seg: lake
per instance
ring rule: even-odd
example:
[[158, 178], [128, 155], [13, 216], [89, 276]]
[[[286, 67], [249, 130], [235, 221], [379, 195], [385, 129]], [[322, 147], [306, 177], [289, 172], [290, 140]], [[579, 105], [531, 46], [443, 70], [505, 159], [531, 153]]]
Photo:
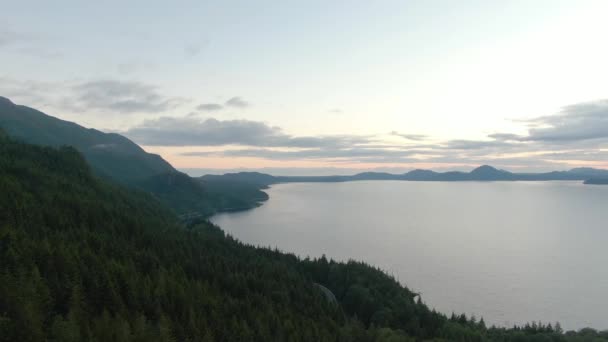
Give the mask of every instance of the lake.
[[439, 182], [361, 181], [342, 183], [297, 183], [274, 185], [267, 191], [271, 199], [260, 207], [249, 211], [216, 215], [212, 220], [237, 239], [250, 244], [274, 247], [303, 256], [319, 257], [323, 254], [338, 260], [356, 259], [378, 266], [393, 275], [412, 290], [422, 292], [422, 300], [442, 313], [462, 312], [484, 318], [487, 324], [508, 325], [519, 324], [529, 321], [560, 322], [564, 329], [576, 329], [588, 326], [598, 329], [608, 329], [608, 186], [583, 185], [579, 182]]

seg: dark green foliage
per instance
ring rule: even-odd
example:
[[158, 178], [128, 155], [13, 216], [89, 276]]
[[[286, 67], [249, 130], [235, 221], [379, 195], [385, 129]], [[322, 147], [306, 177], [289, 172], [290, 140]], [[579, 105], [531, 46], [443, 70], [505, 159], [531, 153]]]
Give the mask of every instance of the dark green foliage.
[[232, 211], [248, 209], [256, 207], [262, 202], [268, 200], [268, 195], [260, 189], [266, 188], [266, 185], [253, 184], [220, 176], [215, 177], [211, 176], [205, 176], [200, 178], [202, 185], [209, 193], [218, 207], [223, 211]]
[[329, 304], [307, 278], [290, 265], [299, 261], [293, 256], [244, 246], [224, 236], [221, 230], [206, 223], [187, 230], [178, 226], [172, 214], [152, 198], [97, 180], [79, 154], [72, 147], [57, 150], [3, 141], [0, 147], [0, 263], [4, 266], [0, 275], [0, 339], [12, 341], [40, 340], [47, 338], [58, 340], [193, 340], [206, 336], [232, 340], [297, 337], [300, 331], [308, 330], [310, 341], [337, 335], [342, 314], [337, 306]]
[[212, 183], [217, 180], [220, 179], [226, 182], [238, 183], [242, 185], [247, 185], [254, 186], [261, 189], [267, 188], [270, 185], [274, 184], [278, 182], [277, 177], [257, 172], [240, 172], [236, 173], [228, 173], [221, 175], [207, 175], [199, 177], [200, 181]]
[[[33, 146], [11, 141], [0, 134], [0, 309], [0, 341], [361, 341], [455, 340], [460, 341], [583, 341], [606, 338], [606, 334], [589, 329], [562, 334], [560, 329], [540, 324], [510, 329], [486, 328], [483, 322], [461, 315], [449, 319], [414, 299], [416, 295], [380, 270], [358, 262], [339, 263], [322, 258], [317, 260], [301, 260], [290, 254], [244, 245], [227, 236], [218, 228], [204, 221], [185, 227], [178, 223], [173, 213], [153, 197], [100, 180], [90, 172], [88, 164], [75, 149], [68, 147], [57, 149]], [[315, 283], [325, 286], [336, 296], [339, 304], [331, 303]]]
[[156, 175], [134, 183], [135, 187], [142, 189], [159, 198], [164, 203], [170, 203], [175, 212], [179, 214], [183, 214], [193, 212], [198, 216], [207, 217], [219, 210], [218, 200], [211, 194], [209, 190], [187, 175], [179, 172], [173, 172]]

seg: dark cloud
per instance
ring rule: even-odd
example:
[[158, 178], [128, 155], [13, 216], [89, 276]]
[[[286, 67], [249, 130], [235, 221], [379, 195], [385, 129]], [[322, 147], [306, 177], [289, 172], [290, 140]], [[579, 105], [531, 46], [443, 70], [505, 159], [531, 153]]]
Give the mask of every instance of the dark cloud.
[[508, 133], [496, 133], [488, 135], [489, 138], [501, 141], [520, 141], [524, 139], [524, 137], [520, 135]]
[[373, 141], [372, 137], [343, 135], [335, 136], [294, 136], [286, 134], [278, 127], [270, 126], [262, 122], [246, 120], [227, 120], [221, 121], [213, 118], [202, 120], [189, 116], [180, 118], [163, 117], [153, 120], [146, 120], [142, 124], [129, 129], [125, 134], [143, 145], [186, 146], [207, 146], [240, 145], [263, 147], [289, 147], [306, 148], [349, 147], [354, 145], [368, 143]]
[[453, 140], [442, 143], [439, 148], [459, 150], [484, 150], [477, 153], [521, 153], [545, 151], [578, 150], [575, 154], [570, 153], [568, 157], [573, 158], [579, 155], [581, 159], [586, 156], [588, 152], [596, 150], [608, 145], [608, 100], [601, 100], [597, 101], [575, 104], [564, 107], [558, 114], [538, 117], [523, 121], [528, 127], [528, 134], [523, 135], [508, 133], [495, 133], [488, 135], [488, 139], [482, 140]]
[[555, 115], [539, 117], [528, 121], [530, 126], [528, 140], [537, 141], [568, 141], [572, 142], [595, 139], [608, 139], [608, 99], [602, 100], [575, 104], [564, 107], [561, 112]]
[[102, 110], [121, 113], [132, 113], [139, 112], [154, 113], [163, 112], [172, 109], [181, 104], [184, 103], [184, 99], [166, 96], [159, 93], [157, 87], [139, 82], [135, 82], [111, 80], [97, 80], [78, 84], [72, 87], [73, 96], [70, 100], [72, 101], [72, 105], [77, 108]]
[[438, 146], [438, 148], [450, 149], [459, 150], [472, 150], [494, 148], [505, 148], [514, 146], [512, 143], [498, 140], [467, 140], [460, 139], [456, 140], [450, 140]]
[[601, 150], [573, 150], [569, 151], [560, 151], [545, 153], [539, 156], [544, 159], [557, 161], [562, 160], [568, 160], [595, 161], [604, 161], [608, 160], [608, 150], [605, 151]]
[[239, 108], [245, 108], [250, 106], [250, 103], [244, 100], [240, 97], [236, 96], [231, 98], [225, 102], [225, 106]]
[[196, 109], [200, 111], [209, 111], [207, 112], [214, 111], [218, 111], [224, 108], [223, 107], [221, 104], [213, 103], [203, 103], [205, 104], [200, 104]]
[[241, 120], [220, 121], [215, 119], [209, 119], [202, 121], [193, 117], [178, 118], [162, 117], [158, 119], [144, 121], [141, 125], [133, 127], [126, 132], [128, 136], [145, 145], [186, 146], [190, 145], [205, 146], [215, 146], [235, 144], [258, 146], [268, 144], [272, 141], [285, 138], [278, 128], [269, 126], [260, 122]]
[[408, 134], [400, 133], [396, 131], [393, 131], [388, 134], [395, 136], [398, 136], [408, 140], [416, 141], [420, 141], [425, 140], [428, 138], [426, 135], [418, 134]]

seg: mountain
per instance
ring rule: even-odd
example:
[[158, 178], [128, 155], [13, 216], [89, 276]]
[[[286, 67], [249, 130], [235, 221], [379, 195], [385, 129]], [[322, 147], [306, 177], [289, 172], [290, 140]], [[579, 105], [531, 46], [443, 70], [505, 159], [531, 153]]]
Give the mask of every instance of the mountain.
[[223, 175], [205, 175], [198, 178], [200, 181], [207, 182], [213, 182], [219, 179], [247, 184], [257, 186], [255, 187], [265, 188], [272, 184], [276, 183], [276, 177], [270, 175], [257, 172], [242, 172], [238, 173], [227, 173]]
[[14, 104], [8, 99], [0, 97], [0, 126], [8, 135], [29, 143], [56, 147], [65, 145], [72, 146], [82, 153], [93, 168], [98, 174], [128, 184], [134, 181], [165, 173], [177, 173], [175, 169], [158, 155], [147, 153], [139, 146], [123, 136], [112, 133], [106, 133], [93, 129], [88, 129], [77, 124], [53, 117], [31, 108]]
[[[26, 144], [9, 138], [0, 131], [0, 313], [0, 341], [126, 341], [486, 341], [598, 341], [608, 339], [608, 333], [587, 329], [563, 334], [560, 327], [538, 323], [512, 328], [487, 327], [482, 319], [453, 314], [449, 317], [429, 308], [418, 295], [378, 268], [357, 261], [339, 262], [325, 258], [305, 259], [275, 250], [245, 245], [224, 234], [221, 229], [205, 221], [183, 225], [170, 210], [152, 196], [99, 178], [79, 151], [72, 147], [56, 148]], [[249, 174], [254, 180], [266, 178]]]
[[418, 169], [402, 174], [394, 174], [378, 172], [365, 172], [352, 175], [312, 176], [276, 176], [255, 172], [230, 173], [223, 175], [207, 175], [197, 178], [203, 185], [220, 193], [230, 193], [235, 196], [228, 196], [229, 200], [225, 199], [225, 206], [235, 210], [252, 208], [268, 198], [267, 194], [262, 191], [271, 185], [283, 183], [314, 182], [322, 183], [373, 180], [431, 181], [441, 182], [466, 181], [539, 181], [572, 180], [585, 181], [585, 184], [604, 184], [608, 178], [608, 170], [589, 168], [577, 168], [566, 171], [555, 171], [543, 173], [514, 173], [504, 170], [500, 170], [488, 165], [482, 165], [469, 172], [452, 171], [440, 172]]
[[483, 165], [477, 168], [476, 168], [469, 173], [469, 175], [472, 179], [479, 180], [509, 180], [514, 178], [512, 173], [503, 170], [499, 170], [491, 166], [487, 165]]
[[240, 174], [226, 174], [221, 176], [215, 175], [206, 175], [198, 178], [198, 180], [208, 192], [216, 196], [215, 200], [221, 211], [231, 211], [244, 210], [256, 207], [262, 202], [268, 200], [268, 195], [262, 190], [267, 188], [271, 184], [276, 183], [273, 176], [252, 172], [247, 172]]
[[33, 144], [56, 147], [63, 146], [72, 146], [80, 152], [98, 176], [151, 193], [178, 213], [183, 215], [208, 216], [218, 211], [223, 211], [230, 201], [223, 198], [232, 196], [229, 190], [222, 188], [217, 192], [209, 192], [196, 180], [178, 171], [158, 155], [149, 153], [127, 138], [119, 134], [103, 132], [83, 127], [75, 123], [56, 118], [29, 107], [15, 104], [6, 98], [0, 97], [0, 128], [10, 136], [21, 141]]
[[417, 180], [426, 181], [431, 180], [437, 177], [437, 173], [433, 171], [427, 170], [417, 169], [407, 173], [404, 175], [404, 179], [413, 180]]
[[589, 179], [584, 181], [584, 184], [595, 185], [608, 185], [608, 178], [591, 178]]
[[[583, 181], [592, 178], [598, 179], [608, 178], [608, 170], [588, 168], [578, 168], [565, 171], [555, 171], [544, 173], [514, 173], [504, 170], [500, 170], [488, 165], [483, 165], [468, 172], [452, 171], [440, 172], [418, 169], [402, 174], [395, 174], [376, 172], [366, 172], [353, 175], [311, 176], [274, 176], [257, 173], [233, 173], [220, 176], [203, 176], [198, 179], [222, 179], [236, 181], [258, 186], [262, 189], [273, 184], [299, 182], [340, 182], [366, 180], [392, 180], [415, 181], [538, 181], [561, 180], [578, 180]], [[263, 179], [263, 182], [258, 182], [257, 179]]]
[[[350, 330], [351, 325], [338, 306], [328, 304], [324, 294], [314, 285], [312, 271], [322, 275], [324, 270], [356, 275], [389, 287], [406, 300], [397, 302], [413, 311], [418, 309], [411, 292], [386, 275], [359, 263], [343, 264], [325, 260], [303, 262], [292, 255], [243, 245], [225, 236], [220, 229], [204, 222], [192, 227], [182, 227], [171, 213], [152, 197], [97, 179], [81, 154], [71, 147], [54, 148], [35, 146], [0, 138], [0, 260], [3, 270], [0, 274], [0, 341], [263, 341], [276, 340], [335, 340], [349, 337], [342, 329]], [[324, 280], [324, 284], [336, 291], [338, 283], [332, 284]], [[369, 297], [369, 301], [380, 304], [382, 299]]]
[[585, 177], [604, 178], [608, 178], [608, 170], [599, 169], [584, 167], [586, 168], [575, 168], [568, 171], [566, 172], [573, 175], [580, 175]]

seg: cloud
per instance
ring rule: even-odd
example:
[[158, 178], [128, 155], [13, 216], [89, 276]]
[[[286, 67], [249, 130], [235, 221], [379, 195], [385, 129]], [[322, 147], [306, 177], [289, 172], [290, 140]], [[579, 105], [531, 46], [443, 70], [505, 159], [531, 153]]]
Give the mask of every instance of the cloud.
[[22, 41], [28, 38], [23, 35], [12, 31], [4, 30], [0, 30], [0, 48], [8, 46]]
[[441, 143], [439, 148], [459, 150], [487, 150], [491, 150], [498, 153], [513, 152], [523, 153], [527, 152], [573, 150], [578, 150], [578, 154], [582, 156], [587, 152], [602, 148], [608, 144], [608, 100], [599, 100], [591, 102], [586, 102], [565, 106], [558, 114], [537, 117], [522, 121], [528, 127], [528, 133], [524, 135], [509, 133], [497, 133], [489, 134], [485, 140], [452, 140]]
[[428, 136], [420, 134], [406, 134], [400, 133], [396, 131], [392, 131], [388, 134], [395, 136], [398, 136], [405, 139], [415, 141], [420, 141], [425, 140], [429, 137]]
[[335, 108], [328, 110], [328, 112], [336, 114], [342, 114], [343, 112], [343, 110], [339, 108]]
[[562, 142], [569, 141], [571, 142], [595, 139], [608, 139], [608, 99], [604, 99], [597, 101], [580, 103], [567, 106], [563, 108], [561, 112], [555, 115], [538, 117], [528, 121], [529, 127], [530, 125], [528, 140], [537, 141], [545, 141]]
[[110, 80], [96, 80], [77, 84], [72, 87], [73, 97], [68, 100], [74, 101], [71, 105], [77, 108], [102, 110], [120, 113], [133, 113], [137, 112], [152, 113], [157, 113], [166, 111], [172, 109], [185, 102], [183, 98], [165, 96], [159, 93], [157, 87], [151, 85], [138, 82]]
[[21, 54], [39, 58], [48, 59], [46, 60], [53, 59], [60, 59], [63, 55], [61, 52], [53, 50], [49, 50], [35, 46], [25, 46], [14, 50]]
[[[54, 110], [65, 111], [82, 114], [82, 113], [103, 111], [107, 113], [118, 113], [122, 114], [137, 113], [160, 113], [174, 109], [188, 102], [185, 98], [163, 94], [157, 86], [141, 82], [109, 79], [82, 81], [69, 80], [58, 82], [48, 82], [16, 79], [0, 76], [0, 95], [11, 98], [17, 102], [32, 106], [39, 106], [43, 105]], [[193, 109], [199, 112], [217, 112], [225, 109], [225, 105], [210, 102], [200, 104]], [[145, 65], [132, 63], [126, 63], [117, 65], [118, 69], [124, 68], [123, 73], [127, 73]], [[238, 97], [234, 97], [227, 101], [234, 106], [239, 105], [244, 106], [247, 102]]]
[[202, 48], [202, 46], [194, 45], [189, 45], [184, 48], [184, 51], [188, 56], [193, 57], [197, 55], [201, 52]]
[[54, 48], [48, 49], [44, 47], [44, 41], [48, 38], [38, 34], [21, 32], [17, 32], [5, 29], [0, 29], [0, 49], [7, 50], [18, 54], [47, 59], [55, 59], [63, 56], [60, 52], [53, 49]]
[[524, 137], [520, 135], [508, 133], [496, 133], [488, 135], [489, 138], [502, 141], [519, 141], [523, 140]]
[[250, 103], [242, 99], [241, 97], [236, 96], [227, 100], [224, 105], [216, 103], [204, 103], [199, 105], [196, 109], [200, 111], [210, 112], [223, 110], [225, 107], [242, 108], [250, 107]]
[[[220, 111], [229, 106], [218, 103], [202, 103], [196, 107], [196, 112], [185, 117], [162, 117], [147, 120], [122, 132], [138, 143], [151, 146], [187, 146], [218, 147], [216, 152], [194, 152], [189, 155], [236, 157], [256, 157], [275, 160], [316, 159], [331, 162], [370, 163], [432, 163], [450, 165], [489, 164], [508, 167], [552, 167], [574, 165], [608, 165], [608, 99], [569, 105], [553, 115], [540, 116], [519, 122], [527, 133], [518, 134], [496, 131], [481, 139], [461, 139], [441, 140], [421, 134], [412, 134], [393, 131], [382, 135], [317, 135], [295, 136], [267, 123], [249, 120], [220, 120], [213, 118], [201, 119], [202, 112]], [[50, 82], [19, 80], [0, 77], [0, 95], [7, 97], [15, 102], [46, 109], [51, 108], [58, 113], [85, 113], [113, 112], [118, 113], [164, 113], [184, 103], [183, 99], [162, 94], [158, 87], [144, 83], [109, 80]], [[239, 97], [232, 97], [228, 103], [248, 103]], [[382, 139], [388, 136], [397, 136], [406, 140]]]
[[30, 80], [17, 80], [0, 76], [0, 94], [11, 99], [12, 100], [17, 103], [24, 103], [30, 105], [44, 105], [51, 101], [50, 96], [58, 90], [64, 87], [66, 85], [56, 83], [42, 82]]
[[465, 165], [490, 164], [498, 166], [533, 169], [567, 167], [579, 163], [583, 165], [604, 165], [608, 157], [608, 137], [605, 133], [605, 124], [608, 117], [606, 100], [568, 106], [555, 115], [538, 117], [523, 122], [528, 129], [528, 134], [516, 134], [508, 132], [497, 132], [487, 135], [485, 139], [457, 139], [438, 141], [422, 134], [408, 134], [391, 131], [388, 135], [402, 137], [410, 142], [389, 144], [377, 136], [343, 135], [315, 136], [295, 136], [285, 133], [281, 128], [260, 122], [247, 120], [224, 120], [210, 119], [202, 120], [192, 116], [184, 118], [163, 118], [147, 121], [129, 130], [126, 134], [144, 145], [189, 146], [217, 146], [238, 145], [242, 148], [219, 148], [214, 151], [190, 152], [183, 154], [189, 156], [237, 158], [235, 157], [254, 157], [272, 160], [303, 160], [307, 159], [324, 160], [330, 163], [360, 163], [397, 164], [420, 163], [440, 165]]
[[0, 94], [14, 100], [15, 102], [34, 107], [41, 107], [62, 113], [68, 112], [82, 114], [82, 113], [103, 111], [107, 113], [157, 113], [172, 109], [186, 102], [183, 98], [173, 97], [162, 95], [155, 86], [138, 82], [129, 82], [113, 80], [97, 80], [85, 82], [77, 81], [47, 82], [28, 80], [18, 80], [4, 77], [0, 77]]
[[370, 137], [362, 136], [341, 135], [327, 136], [293, 136], [285, 133], [278, 127], [268, 125], [262, 122], [246, 120], [219, 120], [212, 118], [201, 120], [195, 117], [190, 116], [181, 118], [169, 117], [163, 117], [152, 120], [147, 120], [124, 133], [142, 145], [159, 146], [209, 146], [240, 145], [262, 147], [284, 147], [305, 148], [350, 147], [354, 145], [370, 143], [374, 140]]
[[204, 40], [199, 42], [188, 44], [184, 46], [184, 53], [189, 57], [194, 57], [200, 54], [209, 44], [209, 40]]
[[245, 108], [250, 106], [250, 103], [244, 100], [240, 97], [236, 96], [231, 98], [225, 102], [225, 106], [239, 108]]
[[[342, 149], [321, 149], [287, 151], [265, 148], [255, 149], [248, 149], [184, 152], [179, 155], [194, 157], [222, 157], [229, 158], [250, 157], [274, 160], [324, 160], [331, 164], [348, 163], [352, 164], [363, 163], [384, 165], [397, 164], [406, 164], [418, 163], [441, 165], [455, 165], [472, 167], [484, 164], [489, 164], [501, 168], [522, 168], [536, 171], [572, 168], [565, 162], [574, 159], [567, 156], [559, 156], [549, 155], [538, 157], [533, 160], [529, 157], [500, 157], [488, 155], [470, 156], [452, 153], [446, 154], [439, 154], [435, 151], [368, 149], [364, 148]], [[600, 161], [601, 155], [591, 155], [579, 160]]]
[[148, 70], [152, 69], [156, 69], [157, 66], [154, 64], [149, 62], [137, 60], [131, 60], [133, 61], [128, 61], [116, 64], [115, 69], [116, 67], [116, 72], [120, 75], [125, 75], [137, 73]]
[[512, 143], [499, 140], [471, 140], [457, 139], [455, 140], [450, 140], [438, 146], [438, 148], [450, 149], [457, 150], [474, 150], [492, 148], [506, 148], [514, 146]]
[[245, 157], [255, 157], [268, 159], [289, 160], [314, 159], [344, 159], [351, 160], [381, 162], [412, 161], [411, 157], [419, 153], [413, 150], [391, 150], [372, 148], [359, 147], [351, 148], [330, 148], [322, 148], [291, 150], [279, 150], [267, 148], [259, 149], [243, 149], [219, 151], [185, 152], [181, 155], [188, 156], [200, 156]]
[[200, 104], [196, 109], [200, 111], [207, 111], [209, 112], [214, 111], [218, 111], [224, 108], [223, 107], [221, 104], [213, 103], [203, 103], [205, 104]]
[[145, 145], [186, 146], [190, 145], [203, 146], [215, 146], [235, 144], [251, 145], [256, 146], [268, 144], [270, 140], [275, 140], [284, 138], [279, 129], [272, 127], [260, 122], [241, 120], [220, 121], [215, 119], [209, 119], [202, 121], [194, 117], [177, 118], [171, 117], [162, 117], [157, 119], [144, 121], [143, 123], [128, 130], [126, 135]]

